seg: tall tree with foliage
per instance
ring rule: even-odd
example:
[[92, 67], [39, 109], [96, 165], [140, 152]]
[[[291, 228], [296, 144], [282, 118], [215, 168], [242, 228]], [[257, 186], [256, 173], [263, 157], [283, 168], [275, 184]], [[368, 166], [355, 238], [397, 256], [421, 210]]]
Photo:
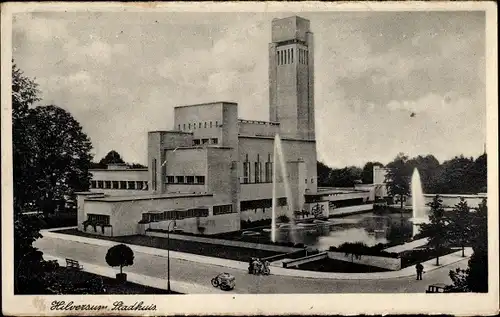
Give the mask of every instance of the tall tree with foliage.
[[36, 107], [30, 111], [29, 118], [30, 124], [38, 134], [31, 136], [37, 144], [36, 155], [31, 171], [31, 179], [37, 188], [31, 193], [33, 199], [45, 215], [54, 211], [57, 201], [64, 200], [65, 196], [71, 196], [77, 191], [87, 191], [91, 176], [88, 171], [92, 157], [90, 153], [92, 146], [89, 139], [78, 122], [65, 110], [54, 105]]
[[386, 166], [388, 169], [385, 178], [387, 189], [389, 195], [395, 197], [400, 197], [401, 209], [402, 211], [405, 197], [410, 194], [410, 187], [409, 185], [411, 177], [411, 166], [407, 165], [408, 156], [400, 152], [395, 159]]
[[361, 179], [364, 185], [365, 184], [373, 184], [373, 167], [376, 166], [383, 167], [383, 164], [379, 162], [367, 162], [364, 166], [362, 172]]
[[449, 286], [449, 290], [455, 292], [488, 292], [488, 250], [487, 215], [487, 201], [485, 198], [480, 205], [471, 212], [470, 223], [471, 231], [471, 235], [470, 239], [473, 250], [473, 254], [469, 260], [468, 264], [468, 268], [464, 270], [459, 268], [449, 273], [451, 279], [453, 284]]
[[36, 102], [40, 101], [40, 93], [38, 86], [34, 80], [28, 77], [13, 63], [12, 70], [12, 135], [13, 157], [13, 180], [14, 206], [15, 216], [32, 204], [32, 200], [29, 194], [35, 189], [31, 177], [31, 167], [34, 165], [35, 153], [37, 146], [32, 137], [36, 132], [29, 123], [29, 113], [30, 109]]
[[443, 207], [442, 199], [437, 194], [433, 199], [433, 201], [427, 204], [430, 208], [429, 223], [420, 224], [420, 234], [428, 237], [428, 242], [426, 247], [428, 250], [436, 252], [436, 265], [439, 265], [439, 254], [444, 248], [448, 246], [449, 237], [448, 232], [448, 223], [444, 208]]
[[471, 239], [472, 235], [471, 228], [471, 211], [465, 199], [461, 198], [459, 203], [455, 205], [452, 211], [448, 215], [449, 218], [448, 231], [450, 242], [452, 245], [456, 245], [461, 247], [462, 251], [462, 257], [465, 257], [465, 247], [471, 244]]
[[436, 179], [440, 172], [440, 164], [438, 160], [432, 155], [428, 155], [424, 156], [419, 155], [419, 156], [412, 158], [407, 161], [410, 171], [412, 171], [417, 168], [421, 177], [422, 189], [424, 193], [440, 193], [436, 189], [435, 185], [437, 179]]
[[105, 167], [109, 164], [125, 164], [125, 163], [121, 156], [117, 151], [113, 150], [112, 150], [108, 152], [105, 157], [102, 158], [99, 163], [100, 165]]

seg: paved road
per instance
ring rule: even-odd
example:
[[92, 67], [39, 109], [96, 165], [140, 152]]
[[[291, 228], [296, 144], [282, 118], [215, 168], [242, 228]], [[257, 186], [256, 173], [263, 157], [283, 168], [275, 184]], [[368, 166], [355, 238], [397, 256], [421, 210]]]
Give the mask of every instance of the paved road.
[[[236, 278], [236, 287], [235, 292], [256, 294], [261, 293], [405, 293], [424, 292], [428, 285], [434, 283], [451, 283], [447, 273], [454, 268], [467, 266], [467, 259], [424, 274], [424, 280], [416, 281], [414, 277], [399, 278], [379, 280], [329, 280], [284, 276], [260, 276], [250, 275], [243, 271], [214, 265], [204, 264], [171, 258], [171, 278], [177, 280], [208, 286], [211, 278], [223, 271], [233, 274]], [[45, 237], [35, 242], [35, 246], [45, 253], [55, 256], [68, 257], [97, 265], [106, 266], [105, 257], [108, 247], [92, 245], [82, 242], [70, 241], [49, 237]], [[166, 258], [142, 253], [136, 252], [133, 266], [124, 268], [124, 271], [160, 278], [166, 278], [167, 264]]]

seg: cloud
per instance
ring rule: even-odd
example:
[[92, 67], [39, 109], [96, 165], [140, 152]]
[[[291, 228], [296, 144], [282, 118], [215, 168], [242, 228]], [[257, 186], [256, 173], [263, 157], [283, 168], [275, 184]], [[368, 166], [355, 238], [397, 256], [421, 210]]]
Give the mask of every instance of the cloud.
[[[290, 15], [286, 13], [83, 13], [44, 13], [15, 15], [13, 35], [13, 52], [16, 63], [28, 76], [35, 77], [43, 93], [43, 102], [59, 105], [72, 113], [92, 139], [97, 157], [102, 157], [111, 149], [117, 150], [129, 161], [146, 162], [146, 134], [148, 130], [172, 129], [174, 106], [218, 100], [236, 101], [240, 118], [268, 120], [268, 47], [272, 19]], [[442, 159], [458, 154], [476, 155], [481, 152], [485, 136], [485, 106], [484, 15], [474, 12], [336, 12], [322, 13], [306, 12], [301, 15], [310, 20], [315, 39], [315, 97], [318, 157], [333, 166], [362, 165], [367, 161], [377, 160], [386, 163], [401, 151], [414, 155], [432, 153]], [[418, 115], [410, 118], [411, 111]]]

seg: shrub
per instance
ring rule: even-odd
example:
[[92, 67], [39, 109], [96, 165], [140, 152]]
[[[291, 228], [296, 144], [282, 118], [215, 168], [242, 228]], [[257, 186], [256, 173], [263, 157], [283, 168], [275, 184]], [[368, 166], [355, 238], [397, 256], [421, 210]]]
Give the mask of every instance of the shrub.
[[127, 266], [133, 265], [134, 255], [132, 249], [128, 246], [124, 244], [120, 244], [112, 247], [108, 250], [105, 258], [106, 262], [109, 266], [113, 267], [120, 266], [120, 274], [122, 274], [122, 267]]

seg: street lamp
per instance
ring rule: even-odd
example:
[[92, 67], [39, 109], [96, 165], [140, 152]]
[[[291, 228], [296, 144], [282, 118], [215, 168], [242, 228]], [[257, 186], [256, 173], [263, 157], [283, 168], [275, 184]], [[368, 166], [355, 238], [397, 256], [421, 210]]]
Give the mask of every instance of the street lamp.
[[169, 236], [170, 232], [170, 225], [173, 224], [174, 224], [172, 230], [176, 229], [176, 225], [175, 220], [174, 220], [170, 222], [167, 227], [167, 267], [168, 271], [167, 272], [167, 289], [169, 294], [171, 293], [170, 282], [170, 259], [169, 255], [170, 247], [170, 240]]

